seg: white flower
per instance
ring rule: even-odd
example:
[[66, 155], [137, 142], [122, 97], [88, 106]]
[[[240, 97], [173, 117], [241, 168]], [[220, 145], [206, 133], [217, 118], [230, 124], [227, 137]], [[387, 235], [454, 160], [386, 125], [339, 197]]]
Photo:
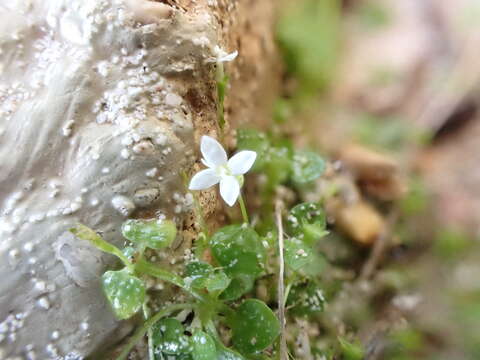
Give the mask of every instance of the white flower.
[[202, 161], [208, 168], [199, 172], [193, 176], [189, 185], [189, 190], [204, 190], [220, 182], [220, 194], [225, 201], [229, 206], [233, 206], [240, 194], [240, 188], [243, 184], [243, 176], [254, 164], [257, 154], [253, 151], [241, 151], [237, 153], [228, 160], [227, 155], [223, 147], [214, 138], [207, 136], [202, 136], [201, 143], [201, 152], [203, 157]]
[[217, 63], [228, 62], [232, 61], [238, 56], [238, 52], [236, 49], [233, 53], [228, 53], [222, 49], [217, 45], [216, 45], [213, 50], [214, 56], [215, 54], [215, 59], [212, 61]]

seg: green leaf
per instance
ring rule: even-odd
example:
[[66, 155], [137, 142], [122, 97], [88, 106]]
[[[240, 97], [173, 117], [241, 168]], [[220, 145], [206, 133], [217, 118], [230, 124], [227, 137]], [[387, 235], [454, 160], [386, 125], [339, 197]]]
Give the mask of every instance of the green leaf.
[[122, 235], [129, 240], [136, 244], [145, 246], [154, 249], [160, 249], [169, 246], [175, 238], [176, 234], [176, 226], [172, 221], [162, 220], [164, 221], [156, 220], [136, 220], [130, 219], [123, 223], [122, 228]]
[[298, 205], [291, 209], [287, 221], [287, 231], [293, 236], [298, 237], [308, 244], [313, 245], [315, 241], [321, 238], [327, 234], [326, 227], [326, 214], [319, 204], [306, 202]]
[[136, 251], [136, 249], [130, 246], [128, 246], [122, 249], [122, 253], [123, 253], [125, 257], [129, 259], [129, 261], [132, 261], [135, 255]]
[[219, 293], [225, 290], [229, 285], [231, 281], [231, 279], [222, 271], [217, 271], [210, 275], [206, 283], [206, 288], [209, 293]]
[[282, 146], [283, 147], [273, 147], [269, 150], [267, 159], [268, 160], [265, 166], [265, 172], [267, 175], [269, 184], [272, 186], [285, 182], [290, 177], [292, 166], [292, 158], [290, 149]]
[[239, 298], [243, 295], [249, 292], [253, 289], [254, 281], [254, 277], [247, 275], [239, 275], [232, 279], [229, 285], [222, 293], [220, 297], [222, 300], [231, 301], [235, 300]]
[[362, 360], [364, 357], [364, 351], [360, 343], [358, 342], [352, 343], [347, 341], [346, 339], [339, 337], [338, 339], [343, 352], [343, 354], [346, 360]]
[[249, 356], [249, 360], [271, 360], [273, 359], [269, 357], [264, 354], [250, 354]]
[[197, 261], [187, 263], [186, 268], [186, 274], [187, 278], [185, 279], [186, 283], [190, 283], [190, 287], [197, 289], [202, 289], [206, 287], [206, 284], [209, 277], [213, 272], [213, 267], [209, 264], [205, 262]]
[[118, 257], [128, 266], [129, 262], [125, 255], [122, 252], [122, 251], [115, 246], [107, 242], [98, 234], [93, 230], [82, 224], [78, 224], [69, 230], [71, 233], [80, 239], [89, 241], [93, 245], [100, 250], [109, 253]]
[[119, 271], [108, 271], [102, 275], [102, 284], [106, 295], [112, 307], [114, 312], [118, 319], [127, 319], [134, 315], [143, 305], [145, 298], [145, 288], [143, 282], [136, 277], [131, 275], [125, 270]]
[[306, 265], [314, 261], [315, 258], [313, 254], [313, 250], [307, 245], [303, 242], [297, 238], [290, 238], [285, 240], [285, 248], [284, 246], [285, 262], [288, 267], [295, 271], [299, 270]]
[[304, 275], [308, 277], [315, 277], [320, 275], [328, 265], [328, 263], [324, 256], [313, 251], [312, 253], [313, 259], [302, 267], [299, 271]]
[[257, 157], [252, 169], [255, 171], [259, 171], [263, 169], [265, 165], [268, 161], [268, 153], [270, 146], [269, 140], [265, 134], [256, 130], [252, 129], [238, 129], [237, 132], [237, 148], [240, 150], [251, 150], [257, 152]]
[[218, 341], [216, 341], [217, 351], [217, 360], [245, 360], [245, 358], [234, 350], [226, 348], [225, 346]]
[[189, 337], [184, 334], [185, 330], [181, 322], [173, 318], [166, 318], [157, 322], [156, 324], [152, 326], [152, 334], [153, 344], [155, 347], [155, 351], [170, 355], [189, 354], [192, 350], [192, 344]]
[[198, 329], [194, 331], [192, 338], [193, 350], [192, 354], [193, 360], [215, 360], [217, 357], [216, 345], [212, 337], [206, 333]]
[[261, 242], [258, 234], [250, 227], [243, 225], [231, 225], [222, 228], [213, 235], [210, 241], [213, 256], [218, 263], [223, 267], [226, 274], [230, 277], [235, 277], [240, 274], [249, 275], [254, 277], [259, 275], [262, 271], [262, 264], [265, 260], [265, 250]]
[[289, 313], [295, 316], [309, 316], [323, 312], [325, 306], [326, 300], [323, 292], [319, 285], [313, 281], [308, 281], [303, 283], [295, 284], [290, 290], [287, 302], [287, 305], [289, 309]]
[[315, 180], [321, 176], [324, 172], [326, 167], [325, 162], [319, 155], [314, 152], [308, 151], [296, 151], [293, 156], [292, 179], [296, 184], [304, 184], [309, 183]]
[[280, 332], [280, 325], [278, 319], [269, 307], [261, 301], [256, 299], [248, 299], [240, 305], [235, 314], [234, 318], [229, 321], [233, 332], [232, 340], [235, 347], [242, 353], [249, 354], [261, 351], [271, 345], [278, 336]]
[[206, 289], [210, 293], [219, 293], [226, 289], [230, 282], [230, 278], [221, 270], [215, 270], [210, 264], [203, 262], [197, 261], [189, 263], [186, 267], [186, 272], [187, 278], [185, 279], [186, 283], [189, 283], [192, 288], [197, 289]]

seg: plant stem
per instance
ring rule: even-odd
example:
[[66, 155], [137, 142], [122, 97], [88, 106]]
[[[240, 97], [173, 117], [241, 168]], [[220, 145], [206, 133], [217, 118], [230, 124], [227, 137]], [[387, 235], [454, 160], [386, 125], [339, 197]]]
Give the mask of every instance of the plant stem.
[[160, 268], [150, 263], [141, 257], [135, 265], [135, 270], [140, 273], [149, 275], [157, 278], [171, 283], [179, 287], [183, 288], [187, 290], [184, 282], [182, 278], [166, 270]]
[[217, 340], [220, 341], [221, 341], [219, 336], [216, 330], [216, 328], [212, 320], [209, 320], [205, 325], [205, 329], [207, 333]]
[[[149, 360], [154, 360], [153, 337], [152, 339], [152, 329], [150, 326], [147, 331], [148, 350], [148, 354]], [[148, 320], [150, 316], [150, 312], [146, 303], [146, 301], [143, 305], [143, 309], [144, 317], [146, 321]]]
[[284, 241], [283, 236], [282, 213], [282, 205], [280, 201], [276, 202], [275, 211], [278, 230], [279, 263], [278, 288], [278, 296], [279, 318], [281, 328], [280, 339], [280, 347], [279, 351], [280, 355], [280, 360], [288, 360], [288, 351], [286, 342], [285, 325], [285, 301], [284, 266]]
[[223, 140], [224, 134], [224, 127], [225, 123], [224, 112], [224, 101], [226, 89], [226, 82], [223, 63], [221, 62], [217, 62], [216, 67], [216, 72], [217, 94], [217, 127], [220, 134], [221, 139]]
[[247, 212], [244, 200], [242, 195], [240, 192], [239, 201], [240, 207], [244, 223], [249, 223], [248, 213]]
[[132, 349], [151, 327], [162, 318], [168, 315], [172, 312], [179, 310], [190, 309], [194, 308], [194, 304], [173, 304], [161, 310], [153, 316], [143, 323], [143, 325], [138, 328], [132, 336], [117, 358], [117, 360], [125, 360]]
[[227, 319], [232, 318], [234, 317], [235, 313], [229, 306], [223, 303], [221, 303], [219, 308], [220, 312], [222, 312], [226, 315]]
[[284, 301], [284, 305], [283, 306], [285, 307], [288, 300], [288, 297], [293, 284], [293, 282], [289, 282], [291, 283], [288, 283], [285, 289]]
[[139, 259], [139, 261], [135, 265], [135, 270], [142, 274], [146, 274], [151, 276], [168, 282], [181, 288], [194, 297], [199, 300], [203, 302], [209, 302], [209, 300], [203, 295], [194, 291], [186, 285], [182, 278], [170, 272], [152, 264], [147, 261], [143, 259]]

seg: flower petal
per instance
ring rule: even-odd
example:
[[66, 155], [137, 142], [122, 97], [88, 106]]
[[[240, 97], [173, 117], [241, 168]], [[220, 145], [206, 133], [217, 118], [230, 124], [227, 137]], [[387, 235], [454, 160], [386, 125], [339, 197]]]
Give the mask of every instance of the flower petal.
[[201, 190], [206, 189], [216, 184], [220, 181], [220, 178], [213, 169], [205, 169], [195, 174], [192, 178], [189, 185], [189, 190]]
[[227, 163], [227, 155], [221, 144], [213, 138], [208, 136], [202, 136], [201, 141], [201, 152], [204, 158], [204, 162], [207, 166], [211, 168], [215, 168], [216, 166], [223, 165]]
[[238, 51], [236, 49], [234, 52], [221, 56], [216, 60], [219, 62], [229, 62], [234, 60], [238, 55]]
[[226, 203], [230, 206], [234, 205], [240, 193], [240, 185], [237, 180], [234, 176], [223, 176], [220, 181], [220, 194]]
[[233, 175], [242, 175], [249, 171], [253, 165], [256, 159], [257, 155], [254, 151], [245, 150], [239, 152], [233, 156], [228, 160], [228, 166], [230, 170]]

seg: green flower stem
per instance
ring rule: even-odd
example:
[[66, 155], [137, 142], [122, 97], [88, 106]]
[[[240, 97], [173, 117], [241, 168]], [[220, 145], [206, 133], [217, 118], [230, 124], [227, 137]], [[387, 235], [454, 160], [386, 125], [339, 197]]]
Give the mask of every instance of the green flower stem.
[[186, 290], [186, 286], [182, 278], [166, 270], [160, 268], [150, 263], [141, 257], [135, 265], [135, 270], [140, 273], [149, 275], [154, 277], [171, 283]]
[[244, 200], [242, 194], [240, 194], [239, 198], [239, 202], [242, 215], [243, 219], [244, 222], [248, 224], [249, 222], [248, 214], [246, 208]]
[[293, 283], [289, 283], [289, 285], [288, 283], [285, 289], [284, 298], [284, 305], [282, 306], [285, 306], [287, 302], [290, 291], [292, 287]]
[[225, 76], [224, 67], [222, 62], [217, 62], [216, 67], [216, 72], [217, 94], [217, 102], [218, 100], [217, 108], [217, 124], [220, 135], [223, 140], [224, 133], [223, 131], [225, 126], [224, 109], [224, 103], [227, 81], [228, 81]]
[[138, 273], [143, 274], [149, 275], [156, 278], [166, 281], [181, 288], [197, 299], [203, 302], [207, 303], [212, 301], [205, 296], [193, 290], [185, 284], [184, 280], [180, 277], [170, 272], [150, 263], [144, 259], [141, 258], [135, 265], [135, 269]]
[[195, 242], [195, 255], [198, 259], [202, 260], [204, 252], [207, 247], [208, 243], [206, 234], [204, 232], [200, 232], [202, 233], [199, 233], [197, 238]]
[[297, 274], [295, 273], [293, 273], [286, 279], [285, 284], [284, 300], [284, 304], [282, 305], [286, 306], [290, 292], [297, 278]]
[[130, 352], [133, 348], [154, 324], [164, 317], [175, 311], [187, 309], [192, 309], [196, 306], [192, 304], [174, 304], [164, 308], [146, 321], [137, 329], [119, 355], [116, 359], [119, 360], [125, 360]]

